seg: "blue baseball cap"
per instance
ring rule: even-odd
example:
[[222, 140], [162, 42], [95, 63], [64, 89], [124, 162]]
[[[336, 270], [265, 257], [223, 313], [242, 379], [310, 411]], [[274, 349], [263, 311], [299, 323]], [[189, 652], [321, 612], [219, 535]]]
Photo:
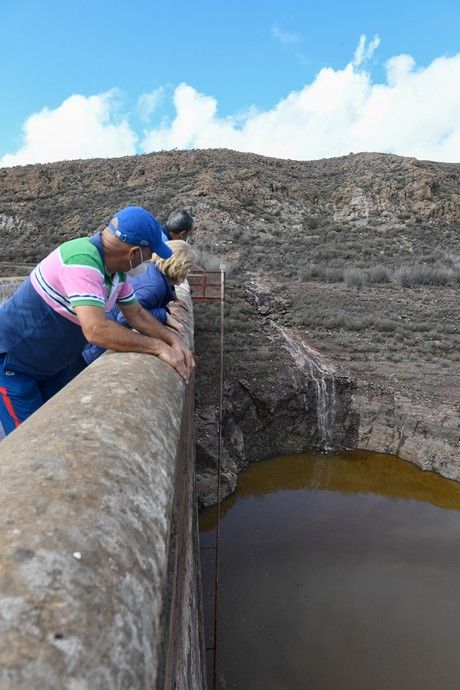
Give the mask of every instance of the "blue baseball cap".
[[[120, 240], [131, 245], [143, 247], [148, 247], [156, 254], [163, 259], [167, 259], [171, 257], [173, 252], [164, 242], [162, 238], [162, 227], [155, 217], [142, 207], [132, 206], [128, 206], [115, 213], [112, 218], [108, 226], [112, 233]], [[114, 223], [115, 218], [117, 222]]]

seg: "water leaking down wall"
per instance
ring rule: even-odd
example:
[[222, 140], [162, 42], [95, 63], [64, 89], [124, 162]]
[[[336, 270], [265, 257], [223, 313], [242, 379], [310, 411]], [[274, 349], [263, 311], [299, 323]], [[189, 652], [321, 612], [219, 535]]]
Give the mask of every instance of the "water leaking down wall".
[[201, 613], [196, 516], [193, 498], [194, 455], [192, 410], [193, 384], [186, 386], [172, 369], [156, 358], [147, 355], [108, 353], [93, 364], [0, 444], [0, 690], [77, 690], [200, 689], [204, 687]]

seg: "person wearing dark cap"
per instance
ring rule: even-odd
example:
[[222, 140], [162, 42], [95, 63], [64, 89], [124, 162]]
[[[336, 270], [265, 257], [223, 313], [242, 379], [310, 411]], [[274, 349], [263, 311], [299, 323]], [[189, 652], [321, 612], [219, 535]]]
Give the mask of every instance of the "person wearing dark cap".
[[[95, 236], [66, 241], [45, 258], [0, 309], [0, 433], [8, 434], [60, 389], [76, 374], [81, 351], [88, 341], [116, 351], [142, 352], [155, 355], [170, 365], [187, 381], [194, 366], [193, 356], [180, 337], [166, 328], [140, 306], [126, 275], [139, 275], [154, 252], [166, 260], [172, 255], [171, 249], [163, 243], [160, 223], [142, 207], [129, 206], [115, 213], [107, 227]], [[116, 303], [134, 330], [130, 330], [107, 318], [106, 314]]]
[[[184, 209], [176, 209], [171, 213], [162, 229], [162, 238], [164, 242], [175, 240], [180, 240], [188, 242], [194, 228], [194, 218], [189, 212]], [[170, 308], [171, 313], [179, 317], [182, 309], [188, 310], [186, 303], [182, 300], [178, 299], [175, 294]]]
[[175, 209], [169, 216], [163, 228], [163, 241], [172, 240], [180, 240], [187, 241], [193, 231], [194, 219], [192, 215], [184, 209]]

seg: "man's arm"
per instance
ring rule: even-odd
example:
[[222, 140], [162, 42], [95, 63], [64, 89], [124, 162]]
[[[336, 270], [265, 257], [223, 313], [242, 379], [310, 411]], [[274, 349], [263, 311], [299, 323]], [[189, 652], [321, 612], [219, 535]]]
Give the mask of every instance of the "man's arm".
[[[142, 352], [157, 356], [175, 369], [187, 383], [192, 369], [188, 366], [182, 351], [167, 343], [161, 338], [154, 335], [144, 334], [132, 331], [107, 318], [102, 308], [89, 306], [74, 307], [85, 337], [90, 342], [105, 348], [123, 352]], [[169, 333], [166, 328], [162, 328]], [[154, 321], [153, 317], [148, 316]]]
[[186, 346], [182, 339], [175, 333], [167, 328], [156, 319], [145, 309], [138, 303], [127, 305], [119, 305], [121, 311], [128, 322], [131, 326], [141, 333], [161, 340], [182, 353], [188, 370], [190, 374], [195, 365], [192, 353]]

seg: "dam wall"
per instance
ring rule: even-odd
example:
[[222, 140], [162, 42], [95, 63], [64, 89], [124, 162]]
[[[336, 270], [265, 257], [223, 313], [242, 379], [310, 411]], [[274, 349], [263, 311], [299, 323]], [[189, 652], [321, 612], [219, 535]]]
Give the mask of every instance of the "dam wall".
[[[174, 370], [157, 358], [143, 354], [107, 352], [0, 443], [0, 690], [115, 690], [204, 689], [205, 685], [198, 537], [194, 487], [193, 380], [186, 387]], [[190, 338], [194, 327], [189, 316], [188, 331]], [[191, 302], [183, 289], [178, 296]]]

